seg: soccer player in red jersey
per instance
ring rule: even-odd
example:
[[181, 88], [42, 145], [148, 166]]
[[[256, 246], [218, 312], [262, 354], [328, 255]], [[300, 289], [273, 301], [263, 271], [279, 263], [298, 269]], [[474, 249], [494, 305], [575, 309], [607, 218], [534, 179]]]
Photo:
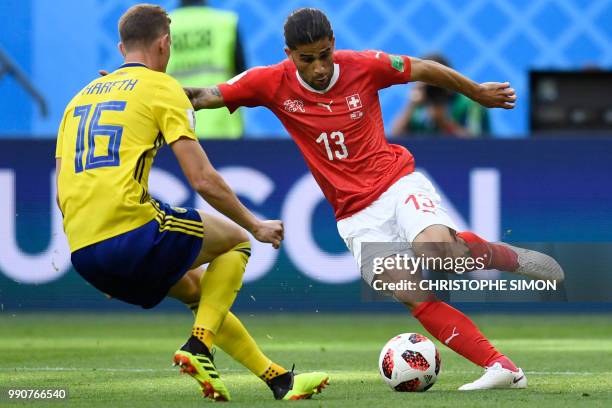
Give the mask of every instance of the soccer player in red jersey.
[[[563, 280], [563, 271], [552, 258], [544, 254], [499, 243], [490, 243], [471, 232], [459, 232], [445, 210], [432, 184], [421, 174], [414, 171], [414, 158], [405, 147], [388, 143], [385, 137], [378, 91], [392, 85], [418, 81], [459, 92], [488, 108], [513, 109], [517, 97], [508, 83], [491, 82], [478, 84], [455, 71], [438, 63], [407, 56], [391, 55], [381, 51], [335, 51], [332, 28], [326, 16], [319, 9], [305, 8], [294, 11], [284, 25], [287, 59], [275, 65], [253, 68], [216, 87], [185, 89], [195, 109], [227, 107], [231, 113], [241, 106], [265, 106], [277, 116], [299, 147], [312, 174], [335, 211], [339, 233], [361, 267], [363, 242], [407, 242], [415, 253], [444, 258], [464, 255], [487, 260], [485, 268], [512, 272], [539, 279]], [[511, 360], [496, 349], [466, 315], [430, 295], [426, 299], [393, 294], [406, 305], [429, 333], [456, 352], [486, 370], [482, 377], [459, 388], [463, 390], [499, 388], [526, 388], [526, 376]], [[364, 280], [371, 285], [375, 275], [367, 268], [361, 268]], [[395, 253], [381, 253], [377, 256], [391, 256]], [[438, 242], [447, 245], [427, 245]]]

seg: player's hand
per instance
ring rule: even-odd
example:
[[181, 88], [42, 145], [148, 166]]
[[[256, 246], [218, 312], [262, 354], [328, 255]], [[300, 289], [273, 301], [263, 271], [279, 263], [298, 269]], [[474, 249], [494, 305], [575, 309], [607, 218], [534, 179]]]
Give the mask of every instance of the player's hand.
[[501, 83], [497, 82], [480, 83], [477, 93], [473, 99], [480, 104], [488, 108], [495, 108], [512, 109], [514, 108], [517, 97], [514, 89], [510, 87], [510, 83], [508, 82]]
[[188, 87], [184, 87], [183, 89], [189, 100], [196, 110], [197, 110], [198, 107], [196, 106], [197, 100], [201, 93], [201, 88]]
[[279, 248], [282, 240], [284, 239], [284, 227], [282, 221], [278, 220], [269, 220], [267, 221], [261, 221], [255, 226], [251, 232], [256, 239], [261, 242], [267, 243], [271, 243], [275, 249]]

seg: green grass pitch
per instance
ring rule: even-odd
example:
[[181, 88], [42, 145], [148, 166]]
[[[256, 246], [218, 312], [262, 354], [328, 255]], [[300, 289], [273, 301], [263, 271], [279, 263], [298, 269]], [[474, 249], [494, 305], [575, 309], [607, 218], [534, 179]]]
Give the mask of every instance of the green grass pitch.
[[[289, 368], [295, 363], [296, 371], [325, 370], [332, 376], [330, 386], [310, 401], [288, 402], [304, 407], [465, 407], [534, 406], [541, 407], [612, 406], [612, 315], [560, 315], [534, 316], [512, 315], [475, 315], [474, 319], [497, 347], [513, 358], [527, 373], [530, 387], [526, 390], [504, 390], [465, 393], [456, 391], [459, 386], [478, 377], [482, 371], [437, 342], [442, 358], [441, 375], [432, 389], [425, 393], [397, 393], [390, 390], [379, 377], [377, 363], [380, 348], [392, 336], [402, 332], [423, 331], [415, 320], [406, 315], [320, 315], [316, 314], [254, 315], [245, 314], [241, 317], [264, 351], [273, 359]], [[171, 358], [175, 349], [186, 339], [191, 323], [190, 314], [165, 314], [153, 311], [134, 314], [0, 314], [0, 388], [45, 388], [68, 387], [69, 400], [61, 402], [28, 402], [29, 407], [201, 407], [211, 403], [200, 396], [194, 381], [171, 367]], [[277, 407], [284, 402], [275, 401], [263, 383], [219, 351], [215, 361], [233, 396], [232, 407]], [[0, 406], [25, 406], [8, 401], [4, 395], [0, 400]]]

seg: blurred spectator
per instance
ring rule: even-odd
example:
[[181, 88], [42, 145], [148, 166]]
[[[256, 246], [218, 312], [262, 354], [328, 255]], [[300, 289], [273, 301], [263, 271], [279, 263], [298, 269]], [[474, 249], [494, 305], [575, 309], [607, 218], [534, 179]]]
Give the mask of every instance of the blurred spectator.
[[[238, 31], [238, 15], [232, 12], [219, 10], [206, 6], [205, 0], [182, 0], [179, 7], [171, 13], [172, 50], [167, 72], [178, 80], [184, 86], [194, 86], [203, 87], [224, 82], [246, 69], [244, 55]], [[231, 115], [224, 108], [214, 110], [202, 110], [196, 113], [196, 133], [199, 138], [216, 138], [235, 139], [243, 136], [243, 123], [240, 111]]]
[[[469, 138], [487, 135], [490, 131], [489, 117], [487, 109], [463, 95], [419, 82], [412, 87], [408, 104], [403, 111], [394, 121], [391, 132], [391, 136], [402, 136], [415, 134], [422, 135], [449, 135], [461, 138]], [[444, 65], [450, 66], [447, 59], [440, 55], [434, 54], [424, 57], [424, 59], [432, 60]]]

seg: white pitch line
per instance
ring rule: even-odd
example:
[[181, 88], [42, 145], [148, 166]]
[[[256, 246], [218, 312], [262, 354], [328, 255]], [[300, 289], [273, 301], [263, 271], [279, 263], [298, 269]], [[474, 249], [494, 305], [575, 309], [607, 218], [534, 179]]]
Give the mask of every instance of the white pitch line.
[[131, 368], [88, 368], [66, 367], [28, 367], [12, 368], [0, 367], [0, 371], [10, 371], [15, 372], [26, 371], [30, 372], [43, 371], [51, 371], [68, 372], [87, 371], [118, 372], [152, 372], [171, 371], [173, 368], [161, 369]]
[[[139, 368], [89, 368], [67, 367], [22, 367], [16, 368], [0, 367], [0, 372], [34, 372], [38, 371], [43, 372], [78, 372], [82, 371], [115, 372], [166, 372], [175, 371], [175, 368], [161, 368], [157, 369]], [[612, 371], [592, 372], [570, 371], [525, 371], [525, 374], [532, 375], [580, 375], [584, 376], [593, 375], [612, 375]], [[442, 373], [455, 374], [466, 374], [470, 375], [479, 374], [479, 371], [452, 371], [446, 370]], [[242, 372], [247, 373], [247, 370], [233, 369], [221, 369], [220, 372]], [[351, 372], [334, 370], [329, 370], [330, 373], [340, 375], [350, 373], [356, 373], [355, 371]], [[375, 374], [375, 371], [363, 371], [364, 374]]]

